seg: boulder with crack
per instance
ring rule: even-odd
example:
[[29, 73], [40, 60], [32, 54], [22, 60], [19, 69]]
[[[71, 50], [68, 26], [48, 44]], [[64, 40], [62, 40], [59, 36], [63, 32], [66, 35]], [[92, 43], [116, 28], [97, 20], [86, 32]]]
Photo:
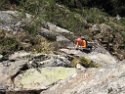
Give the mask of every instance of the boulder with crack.
[[54, 94], [124, 94], [125, 90], [125, 86], [124, 82], [125, 78], [125, 62], [123, 61], [124, 62], [120, 62], [117, 64], [112, 65], [104, 68], [100, 68], [98, 69], [92, 68], [85, 70], [84, 70], [73, 76], [72, 77], [62, 81], [60, 81], [54, 85], [50, 88], [40, 93], [43, 94], [51, 94], [49, 93]]

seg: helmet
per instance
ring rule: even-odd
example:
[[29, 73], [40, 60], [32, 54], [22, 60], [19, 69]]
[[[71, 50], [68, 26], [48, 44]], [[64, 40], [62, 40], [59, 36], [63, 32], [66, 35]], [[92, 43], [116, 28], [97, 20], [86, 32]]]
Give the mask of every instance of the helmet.
[[81, 42], [82, 40], [83, 39], [79, 38], [78, 37], [77, 42]]

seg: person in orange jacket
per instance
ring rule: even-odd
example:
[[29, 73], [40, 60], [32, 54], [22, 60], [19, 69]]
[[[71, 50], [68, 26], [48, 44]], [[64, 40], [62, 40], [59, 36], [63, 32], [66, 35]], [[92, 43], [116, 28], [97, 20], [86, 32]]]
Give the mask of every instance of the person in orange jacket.
[[87, 48], [87, 42], [85, 38], [84, 37], [82, 38], [77, 38], [76, 43], [76, 47], [77, 49], [80, 45], [82, 48]]

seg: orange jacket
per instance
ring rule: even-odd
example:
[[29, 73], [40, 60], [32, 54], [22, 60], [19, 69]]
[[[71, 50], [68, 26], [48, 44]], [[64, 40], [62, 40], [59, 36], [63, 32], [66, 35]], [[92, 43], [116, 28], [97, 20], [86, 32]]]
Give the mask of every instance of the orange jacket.
[[87, 46], [87, 44], [86, 40], [82, 40], [81, 42], [76, 42], [76, 47], [81, 46], [84, 48], [88, 47]]

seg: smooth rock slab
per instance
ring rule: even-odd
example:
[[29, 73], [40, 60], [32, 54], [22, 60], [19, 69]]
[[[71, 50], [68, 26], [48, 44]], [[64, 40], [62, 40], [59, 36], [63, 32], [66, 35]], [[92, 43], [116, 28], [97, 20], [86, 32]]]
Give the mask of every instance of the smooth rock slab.
[[[76, 69], [74, 68], [56, 67], [46, 67], [48, 68], [43, 68], [42, 67], [41, 72], [40, 74], [37, 70], [36, 72], [36, 69], [30, 69], [25, 72], [22, 76], [22, 78], [20, 74], [15, 80], [16, 82], [14, 83], [18, 82], [20, 83], [16, 84], [16, 85], [20, 86], [19, 87], [32, 90], [33, 89], [45, 89], [49, 87], [51, 85], [59, 81], [60, 80], [66, 79], [67, 78], [75, 74], [76, 74]], [[21, 77], [20, 82], [19, 80], [20, 76]]]

